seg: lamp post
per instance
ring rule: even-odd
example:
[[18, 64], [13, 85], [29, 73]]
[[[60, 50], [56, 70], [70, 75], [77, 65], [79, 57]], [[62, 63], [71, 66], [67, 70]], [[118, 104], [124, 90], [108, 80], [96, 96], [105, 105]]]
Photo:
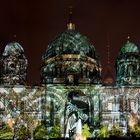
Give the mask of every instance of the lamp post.
[[89, 93], [88, 99], [89, 98], [88, 100], [89, 104], [89, 122], [91, 127], [95, 126], [94, 125], [94, 119], [93, 121], [94, 115], [94, 94], [92, 98], [91, 88], [90, 86]]
[[129, 94], [127, 92], [125, 102], [126, 106], [125, 104], [125, 109], [126, 123], [126, 132], [128, 135], [129, 127], [128, 129], [129, 125], [128, 123], [129, 123], [128, 117], [130, 108], [129, 107], [129, 102], [128, 104], [129, 99], [128, 98]]
[[[42, 109], [42, 124], [44, 125], [44, 127], [46, 127], [46, 95], [44, 96], [44, 95], [41, 95], [41, 107], [43, 107], [41, 108]], [[45, 89], [45, 92], [46, 92], [46, 89]], [[46, 88], [46, 87], [45, 87]]]
[[127, 136], [129, 133], [129, 113], [131, 109], [130, 98], [129, 97], [129, 93], [127, 93], [126, 96], [126, 124]]
[[17, 118], [16, 117], [18, 116], [16, 116], [14, 122], [13, 120], [14, 124], [13, 122], [14, 128], [13, 126], [14, 132], [13, 139], [16, 140], [16, 136], [17, 128]]
[[119, 104], [120, 118], [120, 126], [122, 127], [124, 123], [124, 102], [123, 97], [124, 99], [122, 92], [124, 91], [120, 91], [119, 94]]
[[101, 126], [102, 120], [102, 104], [101, 106], [102, 103], [100, 94], [98, 95], [99, 103], [99, 128]]
[[[138, 101], [138, 114], [140, 114], [140, 94], [139, 92]], [[139, 117], [138, 124], [140, 127], [140, 119]]]
[[116, 104], [117, 103], [116, 98], [116, 94], [114, 97], [114, 101], [115, 105], [114, 109], [115, 113], [117, 111]]
[[[138, 113], [140, 110], [140, 97], [138, 97]], [[140, 96], [140, 93], [139, 94]]]

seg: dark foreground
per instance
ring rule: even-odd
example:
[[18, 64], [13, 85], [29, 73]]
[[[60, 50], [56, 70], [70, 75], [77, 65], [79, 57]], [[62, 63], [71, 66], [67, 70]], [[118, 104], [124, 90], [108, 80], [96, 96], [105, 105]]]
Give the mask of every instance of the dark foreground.
[[[132, 138], [124, 137], [118, 137], [120, 138], [115, 137], [111, 137], [109, 138], [87, 138], [87, 140], [140, 140], [140, 137], [130, 137]], [[52, 138], [48, 140], [72, 140], [67, 138], [65, 138], [67, 139], [63, 138]]]

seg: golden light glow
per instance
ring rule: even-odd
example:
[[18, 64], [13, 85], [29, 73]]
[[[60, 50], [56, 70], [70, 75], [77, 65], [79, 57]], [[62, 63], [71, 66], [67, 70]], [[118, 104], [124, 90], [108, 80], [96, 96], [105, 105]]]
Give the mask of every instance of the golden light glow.
[[12, 118], [10, 118], [7, 120], [7, 125], [8, 123], [9, 127], [13, 129], [13, 126], [15, 122], [14, 121]]
[[75, 138], [75, 140], [86, 140], [86, 137], [82, 136], [81, 134], [77, 134]]
[[38, 120], [34, 120], [34, 127], [36, 128], [38, 124]]
[[74, 24], [70, 22], [70, 23], [67, 24], [67, 29], [70, 30], [75, 30], [75, 24]]
[[136, 125], [138, 124], [138, 119], [137, 114], [133, 113], [131, 113], [129, 120], [129, 126], [132, 128]]

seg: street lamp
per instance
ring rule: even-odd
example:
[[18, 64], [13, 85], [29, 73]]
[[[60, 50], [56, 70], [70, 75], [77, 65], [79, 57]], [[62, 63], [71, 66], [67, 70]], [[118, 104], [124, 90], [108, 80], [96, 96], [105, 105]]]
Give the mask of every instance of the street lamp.
[[[140, 97], [138, 97], [138, 113], [140, 110]], [[140, 93], [139, 94], [140, 96]]]
[[99, 128], [101, 126], [102, 118], [102, 102], [100, 94], [98, 95], [99, 103]]
[[129, 100], [129, 96], [128, 98], [129, 94], [127, 92], [126, 97], [126, 101], [125, 99], [126, 106], [125, 104], [125, 109], [126, 123], [126, 131], [128, 134], [129, 128], [128, 129], [129, 126], [129, 122], [128, 117], [129, 119], [128, 114], [129, 116], [130, 107], [128, 102]]

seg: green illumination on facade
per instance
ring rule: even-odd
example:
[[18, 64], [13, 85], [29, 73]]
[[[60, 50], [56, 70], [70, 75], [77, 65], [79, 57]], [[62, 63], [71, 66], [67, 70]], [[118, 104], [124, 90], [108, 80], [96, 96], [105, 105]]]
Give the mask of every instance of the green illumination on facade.
[[3, 53], [0, 59], [0, 65], [1, 63], [0, 68], [1, 66], [0, 71], [0, 83], [3, 85], [8, 85], [6, 86], [13, 85], [24, 85], [26, 81], [26, 77], [27, 71], [28, 62], [24, 54], [24, 51], [22, 47], [19, 43], [15, 42], [12, 42], [7, 44]]
[[121, 55], [129, 53], [137, 53], [135, 54], [139, 53], [139, 50], [137, 46], [133, 43], [128, 40], [122, 47], [120, 51], [120, 54], [118, 55]]
[[100, 63], [96, 54], [95, 49], [94, 47], [86, 37], [80, 34], [80, 33], [73, 30], [69, 30], [64, 32], [59, 35], [49, 44], [47, 49], [45, 53], [42, 58], [42, 67], [41, 71], [42, 77], [42, 83], [44, 84], [49, 83], [66, 84], [76, 85], [84, 83], [91, 83], [98, 84], [100, 83], [101, 69]]
[[[68, 30], [59, 35], [51, 42], [42, 58], [41, 73], [41, 78], [42, 82], [40, 86], [26, 86], [23, 81], [26, 75], [27, 61], [23, 53], [24, 52], [21, 46], [17, 43], [13, 43], [6, 46], [1, 61], [2, 67], [2, 71], [0, 75], [1, 80], [0, 93], [0, 123], [6, 123], [13, 128], [15, 133], [20, 126], [24, 124], [33, 132], [38, 124], [41, 123], [47, 128], [46, 132], [49, 133], [52, 127], [56, 126], [60, 127], [62, 137], [69, 137], [75, 133], [75, 130], [78, 120], [81, 119], [82, 124], [88, 124], [91, 131], [98, 129], [104, 124], [110, 131], [114, 125], [119, 125], [126, 135], [129, 126], [133, 126], [138, 123], [140, 116], [139, 117], [140, 107], [140, 59], [138, 47], [134, 43], [127, 41], [121, 48], [116, 61], [116, 85], [103, 86], [101, 82], [101, 67], [100, 62], [94, 47], [86, 37], [73, 30]], [[12, 68], [12, 72], [8, 73]]]
[[137, 46], [133, 43], [128, 40], [122, 47], [120, 50], [116, 63], [116, 79], [117, 85], [124, 85], [139, 86], [140, 84], [140, 59], [139, 50]]
[[80, 54], [82, 56], [88, 56], [92, 58], [95, 58], [96, 57], [95, 53], [95, 49], [94, 47], [89, 41], [87, 37], [80, 34], [80, 33], [73, 30], [69, 30], [64, 32], [63, 32], [54, 39], [48, 46], [46, 52], [43, 57], [43, 60], [46, 59], [53, 57], [57, 55], [68, 54]]

